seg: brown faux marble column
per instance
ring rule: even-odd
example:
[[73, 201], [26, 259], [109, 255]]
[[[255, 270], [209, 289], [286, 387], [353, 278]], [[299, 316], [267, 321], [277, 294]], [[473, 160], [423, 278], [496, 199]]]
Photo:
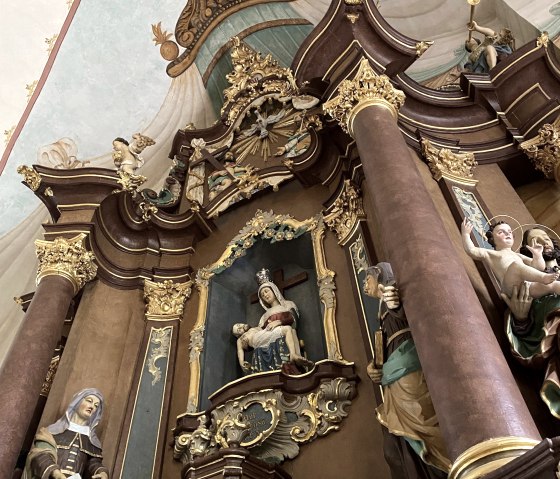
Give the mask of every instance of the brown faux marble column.
[[397, 110], [404, 101], [404, 94], [393, 88], [387, 77], [377, 75], [364, 59], [355, 79], [341, 84], [337, 97], [325, 104], [325, 110], [339, 121], [356, 140], [365, 175], [365, 181], [378, 216], [381, 237], [397, 278], [403, 302], [451, 459], [454, 463], [450, 478], [473, 478], [497, 468], [540, 442], [540, 436], [528, 411], [467, 275], [461, 258], [454, 248], [413, 160], [396, 122]]
[[59, 238], [53, 241], [36, 241], [39, 260], [38, 285], [19, 332], [14, 341], [0, 373], [0, 428], [2, 439], [0, 443], [0, 477], [5, 478], [11, 477], [23, 441], [34, 411], [54, 350], [61, 335], [63, 324], [72, 298], [86, 282], [95, 276], [96, 267], [93, 263], [93, 254], [85, 250], [82, 243], [86, 235], [81, 234], [70, 240]]

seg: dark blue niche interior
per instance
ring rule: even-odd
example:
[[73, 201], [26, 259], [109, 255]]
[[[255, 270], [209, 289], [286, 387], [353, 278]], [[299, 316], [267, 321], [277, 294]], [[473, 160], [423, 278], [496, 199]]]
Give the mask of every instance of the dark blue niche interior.
[[201, 359], [200, 411], [209, 408], [208, 396], [226, 384], [244, 376], [237, 360], [236, 339], [231, 332], [233, 324], [243, 322], [255, 327], [264, 311], [260, 303], [250, 304], [250, 296], [258, 290], [255, 274], [263, 268], [269, 269], [271, 274], [282, 267], [285, 280], [304, 271], [309, 275], [307, 281], [284, 291], [285, 298], [295, 302], [299, 310], [300, 317], [297, 323], [297, 336], [305, 341], [305, 352], [308, 358], [314, 361], [326, 358], [326, 349], [322, 324], [323, 306], [320, 301], [315, 268], [311, 234], [307, 233], [294, 240], [271, 243], [267, 240], [259, 239], [247, 252], [246, 256], [237, 259], [231, 267], [214, 276], [210, 282], [205, 334], [205, 344]]

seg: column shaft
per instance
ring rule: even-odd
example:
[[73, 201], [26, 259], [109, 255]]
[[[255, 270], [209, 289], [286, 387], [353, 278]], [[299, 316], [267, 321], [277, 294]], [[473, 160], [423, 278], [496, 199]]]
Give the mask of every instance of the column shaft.
[[378, 106], [370, 106], [359, 111], [354, 119], [352, 128], [365, 173], [365, 181], [379, 219], [380, 234], [389, 260], [394, 268], [402, 299], [452, 462], [467, 449], [488, 439], [513, 436], [536, 439], [540, 437], [491, 329], [466, 272], [461, 258], [453, 246], [401, 133], [389, 109]]
[[25, 316], [22, 325], [0, 372], [0, 429], [2, 437], [0, 448], [0, 477], [11, 477], [23, 441], [30, 422], [55, 348], [60, 338], [65, 317], [74, 294], [74, 286], [69, 280], [59, 276], [45, 276], [39, 284]]

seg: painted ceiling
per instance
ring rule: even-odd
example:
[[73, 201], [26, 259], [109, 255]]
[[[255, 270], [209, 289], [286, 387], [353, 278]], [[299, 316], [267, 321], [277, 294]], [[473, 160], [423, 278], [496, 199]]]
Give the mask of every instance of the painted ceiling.
[[[23, 314], [12, 298], [33, 290], [35, 269], [33, 239], [41, 237], [41, 223], [48, 220], [45, 208], [22, 183], [16, 171], [17, 165], [38, 163], [53, 167], [76, 168], [84, 166], [112, 167], [111, 147], [114, 137], [130, 138], [133, 133], [141, 132], [157, 140], [142, 174], [150, 178], [146, 186], [157, 189], [171, 167], [167, 155], [175, 132], [192, 121], [199, 128], [211, 125], [216, 119], [222, 101], [221, 92], [228, 85], [224, 76], [232, 70], [226, 46], [231, 37], [242, 33], [246, 44], [265, 54], [271, 53], [282, 66], [289, 66], [300, 44], [327, 11], [330, 0], [299, 0], [256, 4], [238, 11], [212, 30], [204, 42], [193, 64], [173, 79], [165, 72], [169, 62], [161, 56], [161, 37], [172, 39], [176, 22], [185, 6], [184, 0], [161, 0], [157, 2], [121, 0], [37, 0], [33, 2], [10, 2], [0, 18], [1, 45], [0, 56], [0, 131], [5, 135], [0, 147], [0, 218], [0, 284], [2, 309], [5, 313], [0, 322], [0, 361], [19, 325]], [[417, 40], [431, 40], [435, 44], [406, 72], [419, 82], [428, 82], [465, 61], [464, 43], [469, 12], [467, 0], [379, 0], [379, 9], [391, 25], [404, 34]], [[514, 33], [519, 46], [546, 30], [554, 40], [560, 31], [560, 2], [545, 0], [481, 0], [474, 16], [479, 24], [497, 29], [507, 25]]]

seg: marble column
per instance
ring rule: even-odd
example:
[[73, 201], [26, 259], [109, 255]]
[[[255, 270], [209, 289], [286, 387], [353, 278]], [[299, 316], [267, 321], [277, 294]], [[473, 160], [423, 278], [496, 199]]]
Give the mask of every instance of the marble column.
[[386, 76], [378, 75], [364, 58], [354, 79], [343, 81], [339, 86], [338, 95], [324, 105], [325, 111], [338, 120], [342, 127], [355, 138], [365, 174], [365, 186], [369, 191], [379, 222], [380, 234], [387, 256], [394, 269], [403, 302], [451, 460], [455, 461], [450, 478], [474, 478], [497, 468], [532, 448], [540, 441], [540, 437], [471, 284], [461, 258], [452, 244], [397, 124], [398, 110], [405, 101], [404, 93], [394, 88]]
[[51, 362], [53, 352], [59, 340], [71, 300], [84, 284], [95, 277], [97, 267], [93, 262], [93, 254], [85, 249], [83, 242], [85, 235], [81, 234], [69, 240], [58, 238], [53, 241], [36, 240], [37, 255], [39, 259], [39, 265], [37, 277], [37, 288], [17, 336], [14, 341], [0, 373], [0, 428], [2, 439], [0, 443], [0, 477], [11, 477], [23, 441], [34, 411], [44, 381]]

